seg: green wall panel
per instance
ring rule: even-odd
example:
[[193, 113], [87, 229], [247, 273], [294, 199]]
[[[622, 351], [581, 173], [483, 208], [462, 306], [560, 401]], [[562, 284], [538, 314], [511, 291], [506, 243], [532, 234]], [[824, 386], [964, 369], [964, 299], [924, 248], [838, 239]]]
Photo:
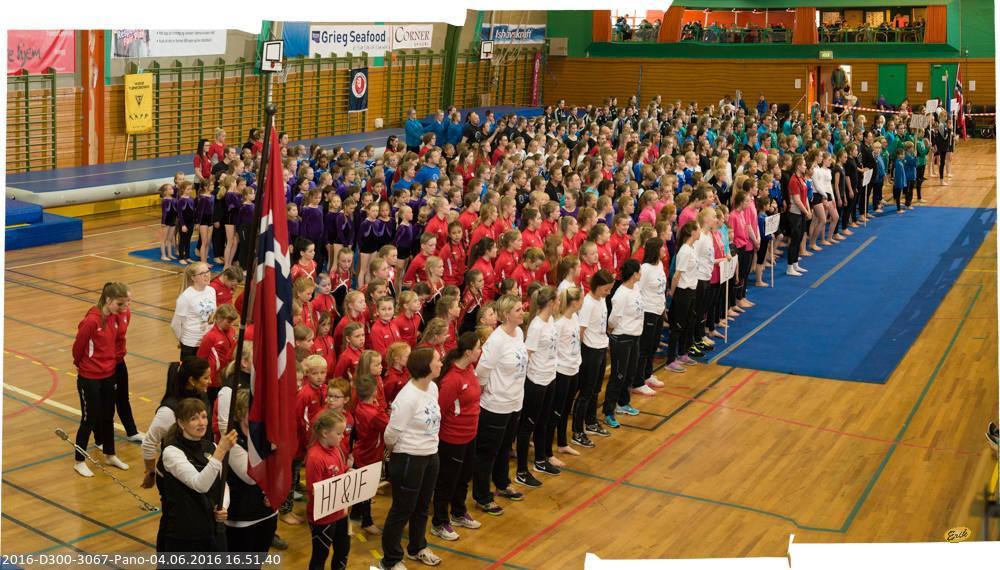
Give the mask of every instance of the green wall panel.
[[[952, 32], [951, 23], [949, 20], [949, 43], [962, 47], [962, 55], [969, 57], [995, 57], [994, 4], [992, 0], [961, 0], [959, 8], [960, 14], [958, 30], [960, 40], [954, 43], [951, 38]], [[950, 11], [948, 17], [952, 17]]]
[[593, 21], [592, 10], [549, 10], [547, 14], [546, 33], [547, 37], [568, 37], [568, 57], [584, 57], [593, 40]]

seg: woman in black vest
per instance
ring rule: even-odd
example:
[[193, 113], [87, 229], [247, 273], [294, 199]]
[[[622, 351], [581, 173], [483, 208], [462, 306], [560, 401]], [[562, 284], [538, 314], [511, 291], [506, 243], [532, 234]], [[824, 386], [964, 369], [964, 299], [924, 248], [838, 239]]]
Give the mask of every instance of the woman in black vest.
[[226, 500], [217, 505], [216, 501], [223, 496], [224, 483], [221, 478], [222, 460], [236, 442], [237, 432], [231, 431], [221, 438], [218, 447], [205, 437], [209, 424], [207, 409], [204, 400], [187, 397], [178, 403], [175, 410], [176, 422], [169, 430], [164, 440], [164, 449], [157, 463], [157, 485], [161, 496], [162, 512], [157, 541], [157, 552], [226, 552], [226, 536], [222, 522], [227, 519]]
[[[145, 468], [144, 478], [141, 486], [148, 489], [153, 487], [155, 480], [155, 467], [157, 456], [162, 450], [165, 437], [171, 427], [176, 424], [176, 409], [179, 402], [186, 398], [200, 399], [207, 404], [207, 390], [211, 380], [209, 362], [199, 357], [186, 358], [183, 363], [173, 362], [169, 364], [165, 392], [144, 437], [141, 447]], [[213, 441], [211, 426], [206, 431], [205, 439]]]
[[229, 454], [229, 469], [226, 481], [230, 491], [230, 502], [228, 512], [228, 518], [225, 522], [227, 545], [230, 552], [246, 552], [267, 553], [271, 545], [277, 526], [277, 510], [271, 506], [261, 488], [248, 474], [248, 452], [247, 435], [249, 431], [248, 416], [250, 401], [250, 391], [244, 387], [237, 391], [233, 416], [236, 442]]

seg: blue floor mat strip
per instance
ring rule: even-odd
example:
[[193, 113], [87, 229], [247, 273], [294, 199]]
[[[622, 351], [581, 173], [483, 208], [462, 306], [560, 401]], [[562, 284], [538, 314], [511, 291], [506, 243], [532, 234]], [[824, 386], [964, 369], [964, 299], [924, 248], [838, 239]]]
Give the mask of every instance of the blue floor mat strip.
[[[192, 175], [194, 148], [190, 154], [84, 166], [11, 174], [7, 175], [7, 186], [38, 193], [61, 191], [115, 184], [170, 178], [178, 171]], [[347, 149], [371, 145], [377, 149], [383, 148], [389, 135], [403, 136], [403, 128], [392, 128], [345, 135], [321, 137], [290, 142], [289, 144], [309, 146], [315, 143], [327, 148], [341, 146]], [[498, 120], [504, 114], [515, 113], [521, 116], [538, 116], [542, 109], [501, 106], [491, 107]], [[242, 146], [246, 133], [230, 132], [226, 142]], [[482, 119], [487, 108], [462, 109], [463, 120], [470, 112], [477, 111]]]
[[723, 365], [815, 377], [875, 383], [887, 381], [997, 220], [995, 209], [922, 207], [900, 216], [890, 212], [870, 222], [867, 229], [859, 228], [849, 240], [800, 261], [810, 272], [804, 277], [786, 277], [784, 260], [775, 268], [776, 288], [751, 288], [750, 298], [757, 306], [735, 320], [729, 330], [730, 346], [721, 342], [710, 356]]

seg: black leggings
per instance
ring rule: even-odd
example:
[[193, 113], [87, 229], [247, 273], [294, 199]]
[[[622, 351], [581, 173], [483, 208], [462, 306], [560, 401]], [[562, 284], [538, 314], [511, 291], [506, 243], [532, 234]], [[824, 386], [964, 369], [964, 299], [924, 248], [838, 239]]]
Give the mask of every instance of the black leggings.
[[573, 410], [572, 428], [574, 433], [584, 433], [584, 425], [597, 424], [596, 413], [596, 404], [606, 368], [607, 348], [592, 348], [582, 343], [581, 347], [582, 361], [579, 377], [579, 392]]
[[[193, 217], [190, 221], [184, 220], [179, 220], [179, 227], [177, 228], [178, 242], [178, 260], [184, 260], [189, 259], [190, 255], [190, 250], [192, 235], [195, 229]], [[187, 231], [182, 231], [185, 226]]]
[[[114, 376], [102, 379], [88, 379], [78, 375], [77, 380], [77, 388], [80, 398], [81, 418], [75, 441], [76, 445], [81, 449], [86, 450], [89, 444], [91, 432], [95, 434], [95, 440], [99, 440], [102, 444], [105, 456], [115, 455], [115, 439], [113, 427], [113, 423], [115, 408], [115, 380]], [[79, 451], [75, 451], [75, 458], [77, 462], [82, 462], [86, 457]]]
[[939, 176], [942, 181], [945, 177], [945, 170], [948, 151], [944, 151], [938, 155], [939, 159]]
[[544, 446], [545, 432], [552, 412], [553, 400], [552, 383], [544, 386], [535, 383], [530, 379], [526, 379], [525, 384], [523, 404], [518, 427], [516, 441], [517, 472], [527, 472], [529, 447], [529, 441], [533, 442], [535, 451], [535, 461], [545, 461], [548, 456]]
[[320, 525], [316, 524], [310, 524], [312, 539], [312, 551], [309, 563], [308, 570], [322, 570], [332, 547], [333, 553], [330, 565], [331, 570], [341, 570], [346, 569], [351, 543], [348, 533], [348, 517], [343, 517], [332, 523]]
[[439, 470], [439, 460], [438, 455], [419, 456], [399, 453], [392, 453], [389, 464], [389, 472], [392, 489], [392, 502], [384, 526], [382, 541], [384, 556], [383, 561], [384, 567], [389, 568], [403, 560], [402, 535], [404, 526], [409, 526], [407, 551], [412, 555], [427, 547], [426, 536], [426, 527], [428, 512]]
[[663, 315], [644, 311], [643, 327], [639, 342], [638, 354], [637, 373], [631, 385], [632, 388], [637, 388], [643, 385], [646, 379], [651, 378], [653, 371], [653, 361], [661, 340], [664, 323]]
[[115, 381], [116, 403], [117, 413], [121, 420], [127, 436], [132, 436], [138, 433], [138, 431], [130, 404], [128, 382], [129, 377], [127, 367], [124, 360], [116, 364]]
[[507, 454], [515, 437], [519, 412], [500, 414], [481, 409], [475, 445], [476, 447], [473, 471], [473, 499], [480, 504], [487, 504], [493, 501], [494, 496], [490, 489], [491, 480], [498, 490], [509, 488], [510, 480]]
[[548, 457], [553, 456], [553, 438], [559, 447], [564, 447], [568, 445], [567, 430], [567, 425], [574, 401], [574, 397], [577, 391], [579, 374], [565, 375], [557, 372], [556, 379], [551, 388], [553, 395], [552, 415], [547, 426], [545, 441], [543, 445]]
[[737, 249], [738, 269], [738, 278], [736, 294], [737, 299], [744, 299], [747, 295], [747, 279], [749, 275], [754, 258], [754, 254], [753, 250], [749, 250]]
[[[801, 242], [803, 238], [803, 223], [804, 215], [788, 212], [790, 242], [787, 251], [787, 255], [788, 265], [791, 266], [798, 263], [800, 251]], [[854, 207], [853, 199], [849, 200], [848, 209], [853, 211]], [[844, 219], [848, 217], [846, 211]]]
[[669, 311], [670, 323], [670, 334], [667, 360], [669, 364], [677, 359], [679, 355], [686, 355], [692, 343], [692, 335], [696, 321], [694, 306], [696, 294], [695, 289], [684, 289], [677, 287], [674, 293]]
[[926, 165], [917, 165], [917, 174], [915, 182], [915, 186], [916, 194], [918, 200], [922, 200], [922, 181], [923, 183], [926, 167]]
[[630, 388], [637, 374], [637, 368], [639, 357], [639, 335], [609, 335], [611, 360], [611, 371], [602, 408], [603, 414], [607, 416], [613, 416], [617, 406], [630, 404]]
[[707, 319], [707, 313], [709, 302], [710, 280], [699, 280], [696, 288], [695, 307], [695, 313], [696, 323], [691, 331], [692, 339], [692, 343], [700, 340], [708, 332], [706, 327]]
[[846, 198], [843, 212], [841, 216], [841, 226], [844, 230], [848, 229], [850, 223], [855, 222], [857, 218], [856, 205], [857, 195]]
[[463, 444], [455, 444], [439, 441], [438, 452], [440, 467], [434, 491], [432, 525], [439, 526], [449, 523], [449, 515], [459, 519], [467, 513], [466, 500], [471, 479], [475, 460], [476, 444], [474, 440]]

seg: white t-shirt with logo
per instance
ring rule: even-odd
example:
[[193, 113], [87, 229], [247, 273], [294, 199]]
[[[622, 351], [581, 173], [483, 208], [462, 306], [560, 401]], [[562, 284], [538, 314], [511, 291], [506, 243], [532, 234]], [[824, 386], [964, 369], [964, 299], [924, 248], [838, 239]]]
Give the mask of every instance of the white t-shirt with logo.
[[537, 315], [529, 325], [525, 342], [526, 349], [531, 353], [528, 360], [527, 377], [532, 383], [542, 386], [548, 386], [555, 378], [557, 368], [558, 336], [558, 330], [555, 319], [551, 317], [546, 321]]
[[214, 288], [206, 287], [200, 292], [189, 286], [177, 299], [175, 307], [175, 316], [180, 318], [181, 333], [178, 339], [182, 345], [190, 347], [198, 347], [202, 338], [211, 326], [209, 319], [216, 309], [216, 293]]
[[631, 288], [621, 285], [612, 298], [612, 311], [608, 321], [610, 333], [616, 335], [638, 336], [642, 334], [644, 312], [640, 293], [637, 287]]
[[604, 299], [598, 300], [587, 294], [584, 298], [579, 314], [580, 326], [585, 328], [581, 342], [589, 348], [598, 349], [607, 348], [609, 342], [607, 335], [607, 306]]
[[578, 373], [582, 362], [580, 339], [580, 323], [577, 313], [571, 316], [559, 318], [556, 322], [558, 334], [557, 359], [556, 371], [560, 374], [570, 376]]
[[410, 455], [423, 456], [434, 455], [438, 450], [439, 435], [441, 415], [438, 399], [438, 385], [430, 381], [426, 391], [416, 387], [413, 382], [407, 382], [399, 392], [391, 405], [390, 421], [386, 430], [386, 441], [392, 444], [394, 453], [402, 453]]
[[505, 414], [520, 411], [523, 403], [525, 378], [527, 373], [528, 357], [524, 341], [524, 333], [520, 328], [516, 328], [512, 337], [499, 326], [490, 336], [482, 348], [482, 354], [475, 370], [482, 389], [480, 404], [483, 409], [498, 414]]
[[662, 314], [666, 307], [666, 302], [667, 278], [662, 263], [657, 262], [652, 264], [642, 264], [640, 271], [640, 278], [637, 287], [640, 293], [644, 311], [648, 313]]

